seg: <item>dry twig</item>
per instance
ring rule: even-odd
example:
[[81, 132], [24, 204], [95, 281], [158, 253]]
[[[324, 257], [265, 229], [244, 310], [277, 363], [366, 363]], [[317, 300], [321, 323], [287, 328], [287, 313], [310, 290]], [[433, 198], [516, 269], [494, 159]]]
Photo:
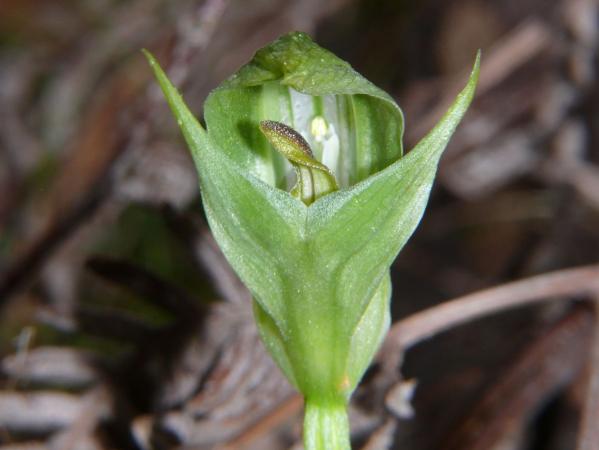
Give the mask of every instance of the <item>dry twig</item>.
[[499, 448], [504, 444], [513, 449], [515, 440], [519, 439], [524, 429], [542, 404], [573, 381], [584, 367], [588, 348], [592, 338], [594, 323], [593, 315], [588, 308], [579, 308], [570, 313], [532, 343], [508, 369], [499, 374], [498, 378], [474, 408], [472, 412], [450, 436], [443, 440], [443, 450], [483, 450]]
[[397, 348], [406, 349], [434, 335], [459, 325], [493, 313], [524, 305], [565, 296], [577, 296], [595, 293], [599, 290], [599, 265], [591, 265], [572, 269], [561, 270], [524, 279], [474, 293], [449, 301], [410, 316], [396, 323], [391, 329], [384, 346], [391, 345]]

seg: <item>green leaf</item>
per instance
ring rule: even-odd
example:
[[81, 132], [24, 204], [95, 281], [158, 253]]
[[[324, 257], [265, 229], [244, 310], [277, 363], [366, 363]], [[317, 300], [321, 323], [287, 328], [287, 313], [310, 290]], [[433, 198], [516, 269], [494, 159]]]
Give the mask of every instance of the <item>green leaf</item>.
[[391, 285], [391, 281], [389, 273], [387, 273], [372, 297], [354, 329], [350, 343], [349, 355], [347, 363], [347, 373], [350, 386], [356, 386], [367, 368], [387, 333], [391, 320], [390, 313]]
[[466, 86], [440, 121], [428, 135], [421, 140], [411, 152], [390, 166], [353, 187], [327, 195], [312, 205], [308, 210], [307, 240], [312, 242], [313, 257], [321, 267], [330, 267], [330, 276], [320, 275], [335, 282], [335, 298], [338, 320], [346, 322], [341, 327], [348, 330], [353, 330], [391, 264], [418, 224], [425, 209], [440, 157], [456, 127], [465, 113], [474, 95], [479, 71], [480, 55], [477, 55], [476, 62]]
[[285, 305], [283, 294], [288, 261], [293, 259], [295, 249], [302, 233], [302, 227], [307, 211], [305, 205], [285, 192], [272, 188], [243, 169], [212, 143], [208, 135], [187, 107], [152, 55], [145, 53], [182, 131], [200, 175], [200, 183], [203, 202], [211, 230], [228, 260], [254, 296], [275, 320], [283, 316]]

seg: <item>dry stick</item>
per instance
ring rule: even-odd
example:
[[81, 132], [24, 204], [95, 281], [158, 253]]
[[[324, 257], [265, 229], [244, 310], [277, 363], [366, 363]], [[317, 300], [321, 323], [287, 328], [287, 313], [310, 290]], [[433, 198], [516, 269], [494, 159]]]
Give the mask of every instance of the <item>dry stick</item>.
[[[581, 423], [580, 429], [578, 435], [577, 450], [599, 450], [599, 428], [598, 424], [599, 416], [599, 328], [596, 325], [590, 358], [590, 370], [587, 389]], [[599, 295], [596, 296], [594, 308], [598, 324], [599, 322]]]
[[137, 62], [133, 62], [113, 77], [98, 96], [99, 100], [86, 113], [81, 126], [71, 144], [73, 151], [70, 158], [62, 167], [61, 171], [45, 199], [53, 205], [52, 214], [45, 218], [44, 229], [28, 243], [22, 255], [9, 265], [6, 271], [0, 275], [0, 310], [11, 296], [37, 279], [38, 272], [59, 247], [87, 220], [101, 207], [112, 191], [112, 168], [125, 149], [128, 139], [122, 129], [118, 125], [118, 112], [130, 102], [144, 85], [144, 77], [132, 77], [131, 74], [138, 74]]
[[599, 264], [561, 270], [536, 276], [473, 293], [441, 304], [410, 316], [394, 324], [387, 336], [378, 358], [386, 370], [392, 373], [396, 371], [405, 350], [421, 341], [454, 327], [481, 317], [508, 309], [563, 296], [582, 295], [599, 292]]
[[232, 440], [222, 446], [218, 447], [218, 450], [232, 450], [242, 448], [257, 440], [282, 423], [293, 415], [299, 413], [303, 405], [303, 400], [300, 395], [294, 394], [269, 413], [247, 429], [241, 434]]
[[440, 450], [483, 450], [515, 446], [512, 441], [519, 438], [530, 419], [542, 404], [572, 382], [586, 365], [595, 327], [594, 314], [589, 308], [576, 308], [550, 327], [524, 350], [497, 378], [463, 421], [452, 429], [449, 434], [440, 443]]
[[[484, 290], [455, 299], [412, 315], [394, 324], [391, 329], [378, 356], [384, 372], [395, 374], [400, 364], [404, 351], [416, 344], [434, 335], [475, 319], [512, 308], [563, 297], [570, 300], [572, 296], [590, 295], [599, 296], [599, 264], [570, 269], [561, 270], [536, 276]], [[585, 406], [585, 421], [582, 426], [578, 450], [599, 450], [597, 435], [596, 419], [599, 415], [599, 376], [591, 377], [590, 397]], [[594, 373], [599, 372], [599, 332], [594, 350]]]
[[[483, 54], [482, 64], [477, 91], [477, 96], [483, 94], [500, 83], [515, 70], [523, 65], [550, 45], [551, 41], [551, 34], [546, 25], [535, 19], [530, 19], [519, 25], [491, 49]], [[448, 94], [427, 114], [418, 120], [417, 124], [408, 130], [409, 136], [408, 141], [413, 141], [418, 136], [423, 136], [434, 124], [452, 102], [455, 94], [463, 85], [469, 74], [469, 69], [454, 80], [447, 90]]]
[[387, 450], [392, 448], [395, 432], [397, 428], [397, 419], [389, 418], [369, 436], [367, 443], [360, 450]]
[[66, 430], [61, 433], [60, 447], [64, 450], [73, 450], [77, 448], [81, 448], [81, 443], [87, 436], [92, 437], [94, 432], [103, 416], [110, 410], [109, 394], [103, 387], [99, 387], [86, 394], [83, 399], [83, 405], [82, 410], [78, 416], [74, 421]]

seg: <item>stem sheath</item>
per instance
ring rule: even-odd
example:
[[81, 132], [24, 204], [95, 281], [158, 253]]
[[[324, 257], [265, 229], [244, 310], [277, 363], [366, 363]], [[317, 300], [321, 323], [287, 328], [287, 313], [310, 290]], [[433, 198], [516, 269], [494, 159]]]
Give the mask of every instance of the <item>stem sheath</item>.
[[347, 406], [345, 402], [333, 403], [323, 403], [312, 401], [307, 398], [305, 409], [304, 432], [304, 442], [305, 450], [351, 450], [349, 434], [349, 424], [347, 410]]

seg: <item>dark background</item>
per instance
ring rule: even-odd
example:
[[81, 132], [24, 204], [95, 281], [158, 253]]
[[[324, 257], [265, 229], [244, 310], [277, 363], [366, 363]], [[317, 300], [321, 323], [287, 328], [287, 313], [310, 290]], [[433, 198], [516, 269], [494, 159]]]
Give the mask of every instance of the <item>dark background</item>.
[[[425, 0], [421, 1], [289, 0], [0, 0], [0, 450], [67, 449], [299, 449], [302, 404], [264, 353], [253, 326], [248, 294], [234, 277], [206, 231], [194, 168], [140, 50], [143, 46], [155, 53], [198, 115], [206, 94], [268, 42], [291, 30], [304, 30], [393, 96], [406, 113], [406, 148], [411, 148], [435, 122], [463, 84], [478, 47], [483, 49], [483, 67], [476, 99], [443, 158], [429, 208], [418, 230], [392, 267], [394, 320], [468, 293], [541, 274], [595, 263], [599, 256], [599, 165], [598, 3], [593, 0]], [[409, 410], [409, 383], [400, 384], [398, 367], [383, 369], [397, 355], [384, 348], [354, 398], [351, 416], [355, 447], [367, 450], [599, 449], [596, 426], [584, 426], [599, 421], [599, 388], [588, 383], [599, 378], [599, 345], [593, 342], [596, 295], [567, 280], [558, 300], [494, 315], [462, 325], [413, 347], [405, 354], [401, 372], [418, 383], [412, 401], [414, 418], [399, 418], [397, 411]]]

